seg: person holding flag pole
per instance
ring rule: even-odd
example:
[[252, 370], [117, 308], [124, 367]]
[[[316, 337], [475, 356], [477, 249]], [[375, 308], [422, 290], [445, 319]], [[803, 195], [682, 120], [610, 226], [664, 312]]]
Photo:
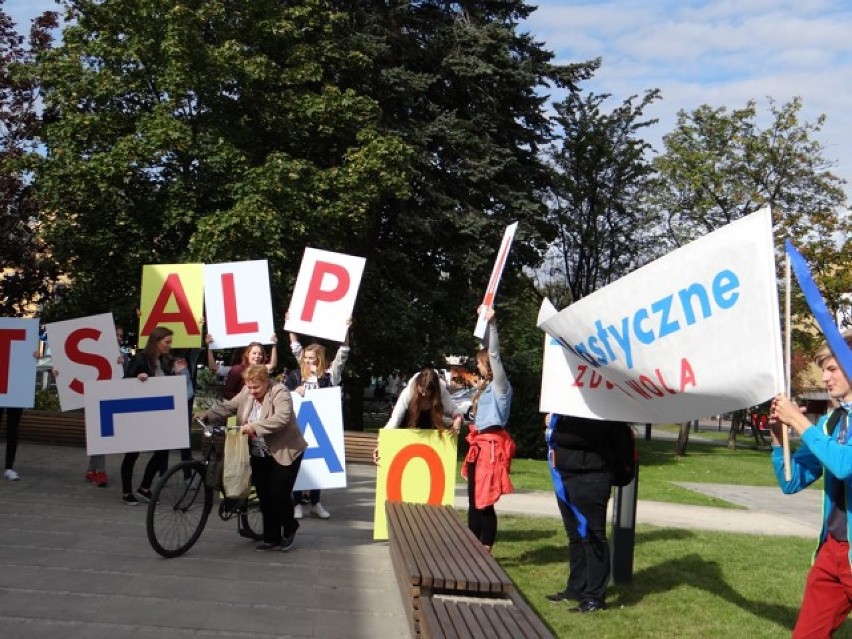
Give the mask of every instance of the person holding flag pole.
[[[807, 302], [826, 338], [826, 343], [815, 353], [815, 361], [822, 370], [822, 379], [835, 408], [813, 425], [786, 393], [779, 393], [773, 400], [770, 415], [770, 426], [772, 438], [772, 463], [778, 484], [785, 494], [798, 493], [823, 476], [823, 519], [817, 550], [806, 581], [801, 608], [792, 635], [794, 639], [830, 637], [852, 612], [852, 559], [849, 542], [852, 519], [848, 509], [848, 495], [852, 485], [852, 445], [849, 434], [852, 405], [852, 330], [841, 334], [834, 323], [802, 257], [788, 240], [786, 247], [788, 258]], [[788, 428], [792, 428], [801, 438], [801, 445], [789, 461], [789, 470], [781, 443]]]

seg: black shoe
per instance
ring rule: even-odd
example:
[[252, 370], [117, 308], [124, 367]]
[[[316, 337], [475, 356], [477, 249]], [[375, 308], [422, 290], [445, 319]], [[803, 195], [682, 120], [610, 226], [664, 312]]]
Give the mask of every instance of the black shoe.
[[263, 543], [257, 546], [256, 546], [255, 550], [260, 552], [267, 551], [276, 550], [280, 548], [280, 544], [274, 543]]
[[293, 546], [295, 541], [295, 532], [288, 537], [283, 538], [280, 546], [280, 550], [285, 552], [290, 550]]
[[591, 599], [587, 599], [582, 601], [579, 605], [571, 610], [571, 612], [582, 613], [588, 613], [607, 609], [605, 603], [599, 600]]
[[141, 487], [137, 489], [136, 494], [141, 497], [143, 502], [150, 502], [152, 498], [152, 491]]
[[571, 601], [579, 601], [579, 597], [577, 595], [570, 592], [566, 590], [552, 594], [546, 595], [546, 599], [552, 602]]

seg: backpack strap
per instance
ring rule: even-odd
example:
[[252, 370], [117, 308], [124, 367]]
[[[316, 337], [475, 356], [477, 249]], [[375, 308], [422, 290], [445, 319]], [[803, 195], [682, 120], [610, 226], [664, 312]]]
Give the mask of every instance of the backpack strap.
[[838, 407], [833, 411], [828, 420], [826, 424], [826, 431], [829, 436], [833, 435], [836, 428], [840, 421], [845, 415], [845, 409]]

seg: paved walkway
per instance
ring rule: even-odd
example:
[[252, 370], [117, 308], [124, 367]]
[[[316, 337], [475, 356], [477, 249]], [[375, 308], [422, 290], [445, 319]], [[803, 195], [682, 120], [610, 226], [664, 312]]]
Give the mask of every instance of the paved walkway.
[[[148, 544], [145, 529], [145, 507], [128, 507], [121, 502], [117, 479], [121, 455], [108, 456], [109, 488], [96, 488], [82, 479], [87, 460], [81, 448], [40, 446], [24, 442], [19, 447], [16, 468], [22, 476], [19, 482], [0, 481], [0, 635], [5, 639], [174, 639], [186, 637], [260, 639], [276, 637], [317, 638], [389, 638], [410, 636], [386, 544], [372, 542], [374, 469], [354, 466], [347, 491], [327, 491], [322, 499], [334, 516], [329, 520], [306, 519], [297, 535], [296, 548], [289, 553], [258, 553], [252, 544], [236, 535], [236, 522], [223, 522], [213, 513], [198, 544], [185, 556], [167, 561], [155, 554]], [[148, 455], [143, 454], [136, 466], [140, 474]]]
[[[331, 520], [304, 519], [291, 553], [256, 553], [251, 544], [236, 535], [234, 522], [223, 522], [213, 513], [198, 544], [185, 557], [163, 560], [150, 549], [144, 529], [145, 508], [122, 505], [117, 480], [121, 456], [108, 456], [107, 468], [112, 482], [108, 488], [96, 488], [82, 480], [87, 458], [81, 448], [42, 446], [23, 442], [19, 448], [16, 467], [22, 478], [19, 482], [0, 481], [0, 635], [5, 639], [56, 639], [224, 637], [267, 639], [274, 637], [347, 639], [409, 637], [409, 631], [385, 543], [372, 542], [372, 525], [375, 470], [372, 466], [349, 466], [349, 489], [323, 492], [323, 502], [333, 514]], [[783, 497], [777, 489], [688, 484], [690, 488], [746, 506], [744, 511], [639, 501], [638, 522], [663, 526], [762, 534], [816, 537], [820, 511], [818, 491]], [[558, 517], [554, 494], [528, 491], [502, 497], [497, 507], [499, 512]], [[457, 487], [457, 507], [466, 509], [465, 487]], [[139, 474], [147, 458], [144, 454], [137, 465]]]

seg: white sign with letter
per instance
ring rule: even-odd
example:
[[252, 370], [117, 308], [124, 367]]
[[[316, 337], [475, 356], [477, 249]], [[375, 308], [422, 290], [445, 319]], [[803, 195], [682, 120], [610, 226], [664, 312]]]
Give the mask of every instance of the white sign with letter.
[[474, 335], [481, 340], [484, 337], [487, 324], [486, 314], [488, 309], [493, 307], [497, 289], [499, 285], [508, 255], [518, 224], [519, 223], [515, 222], [506, 228], [492, 271], [488, 286], [482, 302], [477, 323], [474, 330]]
[[207, 331], [214, 339], [209, 348], [218, 349], [245, 346], [252, 342], [268, 344], [275, 331], [274, 326], [267, 259], [216, 264], [203, 264], [203, 273]]
[[143, 382], [137, 379], [126, 379], [115, 381], [95, 381], [87, 383], [84, 394], [87, 448], [87, 455], [189, 448], [189, 434], [186, 380], [182, 374], [164, 377], [151, 377]]
[[39, 320], [35, 318], [5, 318], [0, 318], [0, 407], [32, 408], [34, 404], [37, 360], [34, 354], [38, 350], [39, 340]]
[[752, 406], [767, 400], [783, 389], [784, 381], [771, 214], [766, 208], [713, 232], [645, 266], [559, 312], [545, 299], [537, 323], [550, 336], [546, 339], [540, 407], [541, 411], [595, 418], [654, 423], [680, 422]]
[[341, 390], [339, 386], [306, 390], [304, 399], [297, 393], [291, 392], [295, 414], [302, 434], [308, 443], [308, 447], [303, 454], [303, 459], [295, 485], [294, 490], [341, 488], [346, 486], [345, 453], [341, 397]]
[[115, 327], [112, 313], [105, 313], [86, 317], [46, 324], [47, 334], [52, 347], [52, 363], [57, 375], [55, 379], [59, 397], [61, 409], [65, 411], [84, 408], [84, 386], [86, 382], [98, 380], [103, 381], [123, 379], [123, 366], [118, 362], [121, 355], [115, 334]]
[[366, 260], [360, 257], [310, 248], [306, 248], [294, 289], [285, 330], [341, 342], [345, 339], [349, 321], [356, 299]]

